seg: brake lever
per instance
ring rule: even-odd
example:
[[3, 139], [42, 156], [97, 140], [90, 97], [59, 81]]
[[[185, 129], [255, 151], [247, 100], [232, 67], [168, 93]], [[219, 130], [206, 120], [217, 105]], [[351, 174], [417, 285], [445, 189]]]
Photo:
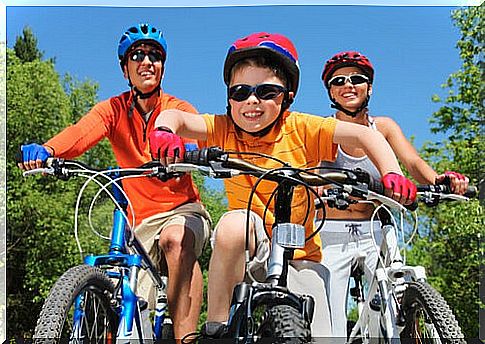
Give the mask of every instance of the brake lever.
[[25, 171], [22, 174], [23, 177], [27, 177], [28, 176], [42, 173], [43, 174], [48, 174], [53, 175], [55, 171], [53, 167], [49, 167], [45, 168], [45, 167], [43, 168], [38, 168]]
[[366, 199], [371, 200], [376, 200], [390, 207], [400, 209], [401, 211], [405, 211], [409, 210], [407, 209], [402, 205], [398, 202], [392, 199], [375, 192], [368, 190], [367, 193]]

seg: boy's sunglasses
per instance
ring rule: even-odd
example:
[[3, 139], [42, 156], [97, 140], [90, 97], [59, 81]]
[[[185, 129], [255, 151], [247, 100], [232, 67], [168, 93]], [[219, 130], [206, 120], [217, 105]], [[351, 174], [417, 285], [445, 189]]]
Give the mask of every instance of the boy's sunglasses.
[[130, 54], [130, 58], [131, 60], [139, 63], [143, 61], [147, 55], [151, 63], [160, 62], [163, 58], [162, 54], [157, 51], [153, 50], [148, 52], [146, 52], [142, 50], [136, 50]]
[[228, 96], [229, 98], [239, 102], [243, 101], [249, 98], [251, 94], [255, 94], [258, 99], [263, 100], [268, 100], [273, 99], [279, 96], [283, 92], [287, 92], [286, 88], [280, 85], [272, 84], [260, 84], [253, 86], [242, 84], [231, 86], [228, 90]]
[[367, 76], [359, 74], [354, 74], [350, 75], [337, 75], [331, 78], [328, 83], [330, 85], [338, 86], [342, 86], [349, 82], [353, 85], [364, 84], [362, 83], [367, 83], [369, 82], [369, 78]]

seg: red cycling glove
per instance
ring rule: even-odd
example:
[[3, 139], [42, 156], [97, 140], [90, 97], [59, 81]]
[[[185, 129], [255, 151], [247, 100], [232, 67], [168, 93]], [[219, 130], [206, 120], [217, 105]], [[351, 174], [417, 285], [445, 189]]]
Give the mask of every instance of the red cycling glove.
[[382, 182], [385, 189], [391, 190], [393, 195], [395, 194], [399, 194], [400, 198], [399, 202], [402, 204], [409, 204], [415, 201], [416, 197], [417, 189], [415, 184], [404, 176], [393, 172], [391, 172], [382, 177]]
[[183, 159], [185, 151], [184, 144], [181, 137], [173, 133], [172, 130], [166, 127], [158, 127], [149, 134], [150, 151], [152, 158], [158, 160], [162, 158], [168, 157], [173, 158], [178, 157]]

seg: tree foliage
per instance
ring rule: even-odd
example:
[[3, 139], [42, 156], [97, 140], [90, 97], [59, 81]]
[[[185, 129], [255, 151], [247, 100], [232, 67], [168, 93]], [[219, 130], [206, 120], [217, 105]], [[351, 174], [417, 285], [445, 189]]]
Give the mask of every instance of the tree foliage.
[[[38, 53], [34, 59], [26, 58], [25, 50], [20, 50], [23, 55], [20, 59], [15, 50], [7, 49], [7, 110], [9, 117], [7, 123], [7, 232], [7, 278], [8, 336], [29, 336], [35, 324], [35, 314], [38, 314], [42, 301], [55, 280], [69, 267], [80, 262], [73, 236], [72, 226], [74, 204], [80, 182], [65, 183], [44, 177], [23, 178], [20, 171], [16, 166], [15, 157], [21, 144], [29, 142], [43, 142], [71, 123], [95, 103], [96, 86], [88, 82], [75, 84], [71, 79], [62, 80], [56, 72], [52, 61], [41, 61]], [[99, 154], [98, 159], [106, 164], [112, 162], [111, 156]], [[83, 240], [86, 244], [94, 241], [87, 235]], [[66, 84], [70, 84], [70, 93], [65, 92]], [[33, 37], [28, 41], [35, 42]], [[31, 52], [37, 50], [30, 47]]]
[[[437, 171], [453, 170], [462, 172], [470, 177], [471, 184], [477, 185], [483, 178], [483, 164], [485, 148], [483, 139], [484, 109], [483, 100], [484, 93], [483, 82], [484, 64], [482, 60], [484, 51], [483, 41], [484, 33], [483, 21], [484, 15], [484, 6], [466, 7], [452, 12], [452, 19], [461, 32], [461, 37], [457, 44], [463, 64], [461, 69], [451, 75], [443, 86], [449, 91], [446, 99], [442, 100], [435, 95], [432, 100], [445, 103], [431, 118], [432, 131], [447, 134], [447, 139], [442, 142], [425, 145], [421, 151], [428, 161], [434, 161], [434, 166]], [[438, 208], [425, 211], [426, 225], [428, 229], [415, 244], [412, 251], [413, 262], [426, 266], [430, 281], [443, 295], [454, 311], [467, 338], [478, 338], [479, 324], [479, 309], [484, 307], [480, 302], [479, 288], [480, 266], [484, 266], [483, 256], [484, 248], [482, 236], [485, 223], [482, 209], [477, 199], [465, 204], [442, 204]]]
[[32, 31], [28, 26], [23, 29], [23, 35], [16, 38], [16, 42], [14, 46], [15, 53], [18, 58], [23, 62], [30, 62], [42, 59], [43, 53], [38, 49], [37, 44], [37, 40]]

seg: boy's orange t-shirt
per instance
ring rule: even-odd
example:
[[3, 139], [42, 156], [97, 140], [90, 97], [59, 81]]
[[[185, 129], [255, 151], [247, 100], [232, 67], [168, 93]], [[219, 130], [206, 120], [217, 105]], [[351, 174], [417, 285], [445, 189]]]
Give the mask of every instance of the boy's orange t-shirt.
[[[148, 136], [153, 127], [156, 118], [162, 110], [171, 109], [177, 109], [193, 113], [198, 113], [193, 106], [186, 102], [168, 94], [162, 93], [154, 110], [147, 123], [135, 108], [130, 118], [127, 113], [132, 101], [131, 92], [126, 92], [120, 95], [98, 103], [84, 116], [75, 124], [68, 127], [44, 144], [54, 149], [54, 156], [69, 159], [78, 157], [98, 143], [102, 139], [106, 137], [110, 142], [119, 167], [138, 167], [152, 160], [150, 153]], [[129, 197], [132, 204], [135, 216], [135, 224], [139, 224], [143, 219], [158, 213], [169, 211], [183, 204], [191, 202], [199, 202], [200, 198], [196, 187], [190, 175], [186, 175], [178, 179], [173, 179], [163, 182], [156, 178], [128, 178], [123, 180], [123, 188]], [[129, 209], [129, 220], [133, 210]]]
[[[334, 161], [337, 153], [337, 145], [333, 143], [333, 138], [336, 122], [335, 118], [326, 118], [295, 112], [285, 112], [282, 118], [272, 129], [268, 134], [262, 137], [255, 137], [236, 129], [231, 119], [226, 115], [214, 115], [204, 114], [203, 117], [207, 126], [207, 141], [198, 143], [210, 146], [218, 146], [225, 150], [231, 150], [243, 152], [257, 152], [275, 157], [288, 163], [293, 167], [299, 168], [316, 167], [322, 160]], [[243, 175], [224, 180], [230, 210], [237, 209], [246, 209], [250, 192], [257, 179], [251, 176]], [[306, 190], [302, 187], [297, 187], [294, 191], [292, 206], [292, 215], [291, 219], [293, 223], [303, 224], [307, 211], [309, 215], [305, 225], [307, 238], [315, 230], [313, 216], [315, 211], [313, 199], [308, 203]], [[277, 184], [270, 181], [262, 181], [259, 185], [253, 199], [251, 209], [262, 217], [267, 203]], [[295, 250], [294, 259], [306, 259], [316, 261], [321, 261], [321, 241], [319, 235], [315, 235], [306, 245], [303, 250]], [[270, 159], [245, 155], [238, 157], [265, 168], [274, 168], [281, 167], [280, 163]], [[271, 234], [271, 228], [274, 222], [274, 202], [272, 201], [269, 208], [266, 212], [265, 222], [267, 231]]]

